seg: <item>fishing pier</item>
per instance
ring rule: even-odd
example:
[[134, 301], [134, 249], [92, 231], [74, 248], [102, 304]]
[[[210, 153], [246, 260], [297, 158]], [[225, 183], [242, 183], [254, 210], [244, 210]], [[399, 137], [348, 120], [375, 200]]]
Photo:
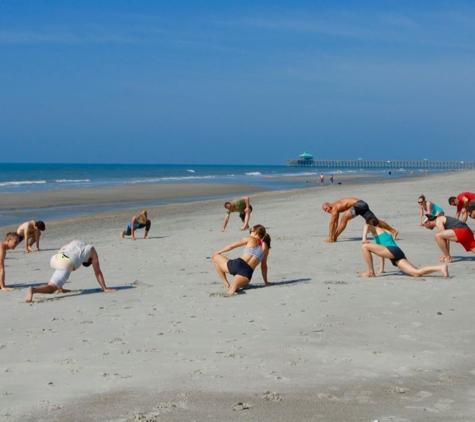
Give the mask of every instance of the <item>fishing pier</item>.
[[406, 169], [435, 170], [471, 170], [475, 169], [475, 162], [463, 161], [431, 161], [426, 159], [420, 160], [364, 160], [360, 158], [352, 160], [320, 160], [314, 159], [312, 155], [306, 152], [300, 155], [298, 159], [291, 159], [286, 161], [287, 166], [296, 167], [312, 167], [337, 169], [341, 168], [366, 169]]

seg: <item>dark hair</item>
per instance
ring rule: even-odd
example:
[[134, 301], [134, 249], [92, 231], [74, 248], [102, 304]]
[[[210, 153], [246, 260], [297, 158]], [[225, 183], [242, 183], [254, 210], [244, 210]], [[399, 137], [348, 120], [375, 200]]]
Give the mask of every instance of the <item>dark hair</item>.
[[271, 248], [271, 238], [269, 234], [267, 232], [264, 226], [263, 226], [259, 224], [254, 226], [253, 226], [252, 230], [256, 233], [257, 233], [260, 239], [265, 243], [266, 243], [269, 249]]
[[44, 231], [45, 229], [45, 223], [42, 221], [35, 221], [35, 225], [40, 231]]
[[271, 249], [271, 238], [269, 234], [267, 232], [262, 239], [262, 242], [266, 243], [269, 249]]
[[370, 216], [366, 221], [366, 223], [372, 226], [379, 226], [379, 221], [377, 217], [375, 216]]
[[418, 198], [419, 199], [423, 199], [421, 200], [426, 201], [426, 199], [424, 195], [425, 194], [421, 194]]
[[92, 258], [89, 258], [87, 261], [82, 263], [83, 266], [88, 267], [92, 264]]
[[454, 196], [450, 197], [449, 196], [448, 202], [450, 205], [454, 205], [455, 203], [456, 197], [452, 197]]
[[228, 204], [231, 205], [232, 205], [230, 201], [229, 203], [228, 201], [224, 203], [224, 207], [226, 208]]

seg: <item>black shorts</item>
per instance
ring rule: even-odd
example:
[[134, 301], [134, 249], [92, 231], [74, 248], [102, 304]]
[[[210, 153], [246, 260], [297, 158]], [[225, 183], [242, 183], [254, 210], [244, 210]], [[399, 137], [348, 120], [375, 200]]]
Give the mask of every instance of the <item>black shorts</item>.
[[398, 247], [391, 246], [387, 246], [387, 248], [389, 251], [394, 257], [393, 259], [390, 259], [391, 263], [395, 266], [397, 266], [397, 262], [402, 259], [404, 259], [406, 258], [404, 252]]
[[230, 274], [233, 275], [238, 275], [242, 276], [246, 278], [250, 281], [252, 277], [253, 273], [254, 270], [241, 258], [237, 258], [237, 259], [230, 260], [227, 262], [227, 266]]
[[[245, 220], [245, 218], [246, 214], [244, 213], [240, 213], [239, 216], [241, 219], [243, 223]], [[250, 212], [251, 213], [253, 209], [251, 205], [249, 206]]]
[[350, 210], [350, 212], [353, 217], [358, 216], [362, 216], [365, 220], [366, 221], [371, 217], [375, 216], [373, 212], [369, 209], [369, 207], [367, 203], [361, 200], [358, 200], [353, 206]]

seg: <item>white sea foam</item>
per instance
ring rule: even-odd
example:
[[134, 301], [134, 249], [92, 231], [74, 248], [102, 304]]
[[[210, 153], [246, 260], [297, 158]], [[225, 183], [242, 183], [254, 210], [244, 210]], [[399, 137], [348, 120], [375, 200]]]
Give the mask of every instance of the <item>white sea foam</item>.
[[245, 173], [246, 175], [251, 176], [258, 176], [263, 175], [259, 172], [248, 172], [250, 173]]
[[89, 182], [92, 180], [88, 179], [58, 179], [54, 181], [58, 183], [80, 183]]
[[33, 181], [27, 180], [25, 181], [12, 181], [0, 183], [0, 186], [4, 187], [7, 186], [16, 186], [32, 184], [43, 184], [48, 183], [44, 180], [39, 180]]
[[191, 169], [186, 170], [191, 173], [195, 173], [195, 171]]

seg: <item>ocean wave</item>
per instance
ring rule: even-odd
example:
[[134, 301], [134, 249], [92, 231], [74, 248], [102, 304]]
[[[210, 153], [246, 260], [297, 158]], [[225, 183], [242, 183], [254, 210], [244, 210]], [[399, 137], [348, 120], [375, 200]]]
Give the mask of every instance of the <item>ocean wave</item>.
[[59, 183], [78, 183], [91, 182], [91, 180], [89, 179], [56, 179], [58, 180], [54, 180], [54, 182]]
[[195, 173], [195, 171], [191, 169], [188, 169], [187, 172], [194, 173]]
[[210, 179], [214, 179], [218, 176], [209, 175], [207, 176], [191, 176], [169, 177], [165, 177], [146, 179], [142, 179], [127, 181], [124, 182], [127, 184], [133, 184], [150, 183], [154, 183], [166, 181], [178, 181], [195, 180]]
[[45, 180], [39, 180], [35, 181], [29, 180], [25, 180], [27, 181], [14, 181], [4, 182], [0, 182], [0, 186], [2, 187], [11, 186], [17, 186], [33, 184], [45, 184], [48, 182]]
[[259, 172], [248, 172], [250, 173], [245, 173], [246, 175], [251, 176], [258, 176], [263, 175]]

